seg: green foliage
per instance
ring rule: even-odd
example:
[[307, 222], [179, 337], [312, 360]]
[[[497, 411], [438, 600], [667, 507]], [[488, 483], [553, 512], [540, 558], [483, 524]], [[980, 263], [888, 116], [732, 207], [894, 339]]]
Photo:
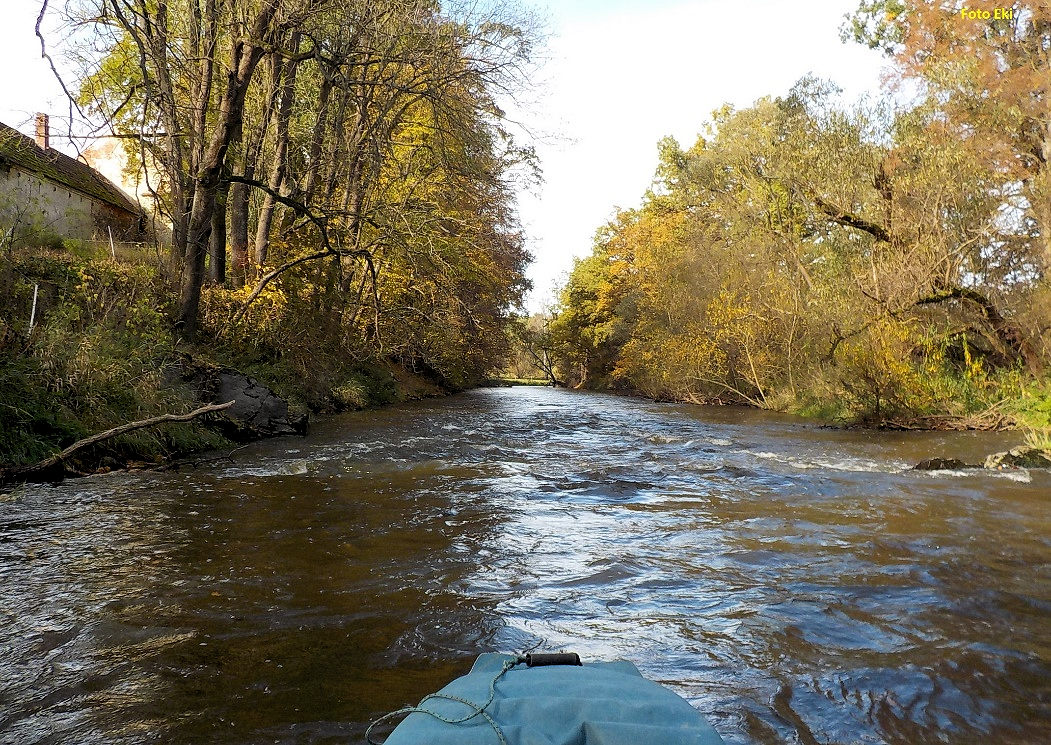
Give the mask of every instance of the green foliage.
[[1012, 403], [1012, 413], [1026, 434], [1026, 445], [1042, 449], [1051, 453], [1051, 380], [1046, 379], [1032, 382], [1025, 386], [1018, 397]]
[[844, 110], [835, 103], [833, 86], [805, 77], [782, 99], [763, 98], [745, 110], [716, 110], [704, 136], [687, 149], [670, 139], [661, 140], [656, 180], [639, 208], [621, 213], [598, 233], [592, 255], [576, 263], [550, 328], [558, 334], [558, 370], [573, 384], [601, 387], [612, 384], [659, 398], [730, 401], [876, 425], [995, 426], [1009, 421], [1002, 402], [1018, 396], [1025, 380], [1046, 365], [1049, 293], [1044, 275], [1044, 239], [1033, 221], [1008, 221], [1017, 181], [989, 142], [951, 125], [936, 98], [892, 115], [881, 107]]
[[1044, 381], [1033, 382], [1023, 390], [1015, 407], [1015, 413], [1024, 427], [1036, 430], [1051, 431], [1051, 381]]
[[[3, 302], [3, 316], [16, 322], [7, 328], [0, 361], [0, 462], [15, 465], [31, 464], [89, 434], [153, 415], [190, 410], [194, 403], [162, 383], [162, 371], [172, 360], [173, 344], [163, 288], [153, 268], [140, 265], [81, 259], [69, 253], [54, 254], [22, 251], [0, 264], [0, 281], [14, 289]], [[143, 430], [109, 440], [101, 449], [120, 460], [156, 458], [170, 453], [221, 445], [226, 441], [193, 423]], [[27, 325], [33, 285], [39, 287], [36, 324], [31, 333]]]
[[85, 435], [85, 430], [70, 412], [51, 396], [45, 383], [45, 374], [36, 359], [5, 353], [0, 359], [0, 462], [17, 465], [35, 463], [47, 457], [61, 443], [68, 444]]
[[348, 379], [348, 384], [354, 386], [362, 392], [366, 403], [370, 405], [384, 405], [396, 402], [400, 399], [396, 379], [388, 368], [376, 365], [361, 366], [352, 371]]
[[[476, 384], [505, 362], [511, 348], [507, 331], [529, 285], [524, 272], [529, 259], [514, 207], [514, 183], [537, 170], [535, 152], [514, 141], [496, 98], [521, 86], [535, 32], [511, 6], [448, 9], [432, 3], [367, 2], [318, 3], [283, 0], [279, 3], [143, 4], [135, 14], [96, 15], [88, 7], [71, 9], [82, 29], [97, 31], [66, 40], [92, 64], [78, 86], [80, 106], [124, 136], [129, 173], [147, 173], [161, 214], [174, 218], [169, 265], [135, 256], [100, 257], [92, 246], [42, 234], [16, 240], [21, 268], [2, 275], [12, 306], [0, 328], [0, 350], [33, 364], [40, 375], [30, 386], [81, 433], [188, 404], [165, 387], [162, 373], [178, 352], [240, 369], [274, 388], [296, 408], [330, 410], [394, 402], [414, 372], [453, 390]], [[153, 453], [175, 446], [178, 429], [141, 432], [127, 439], [127, 447]], [[228, 237], [230, 271], [222, 277], [220, 253], [206, 255], [208, 226]], [[28, 310], [36, 281], [43, 285], [36, 329], [29, 331]], [[41, 417], [29, 411], [15, 428], [27, 434]], [[44, 450], [68, 441], [56, 423]], [[252, 175], [254, 183], [232, 182], [232, 174]], [[42, 256], [48, 272], [28, 266]], [[213, 176], [218, 188], [201, 186]], [[309, 46], [326, 54], [303, 54]]]
[[536, 380], [541, 384], [551, 384], [560, 382], [555, 371], [556, 362], [563, 350], [552, 328], [552, 319], [549, 313], [538, 313], [528, 317], [521, 316], [514, 319], [508, 330], [509, 345], [511, 352], [499, 378], [506, 381], [529, 381], [532, 385]]
[[361, 409], [366, 407], [370, 402], [367, 389], [363, 384], [355, 380], [348, 380], [347, 382], [333, 389], [332, 393], [332, 397], [337, 406], [341, 409]]
[[847, 18], [841, 30], [841, 38], [845, 41], [851, 40], [865, 45], [871, 48], [892, 52], [898, 49], [904, 39], [904, 31], [901, 20], [906, 11], [906, 4], [900, 0], [873, 0], [861, 2], [857, 10]]
[[[163, 213], [174, 216], [172, 256], [181, 275], [178, 314], [183, 335], [197, 343], [221, 332], [246, 303], [267, 305], [238, 333], [246, 346], [260, 329], [259, 354], [281, 354], [286, 332], [309, 295], [313, 304], [306, 316], [325, 340], [348, 348], [353, 363], [384, 355], [428, 365], [454, 386], [478, 380], [505, 352], [502, 329], [527, 286], [523, 270], [528, 259], [513, 207], [512, 182], [537, 171], [534, 151], [515, 142], [496, 98], [522, 86], [536, 36], [529, 17], [507, 4], [453, 7], [382, 0], [329, 3], [283, 0], [277, 3], [143, 4], [135, 13], [98, 16], [85, 7], [72, 10], [82, 27], [96, 29], [95, 48], [78, 51], [96, 61], [80, 81], [79, 103], [125, 136], [131, 170], [149, 172]], [[200, 305], [207, 274], [226, 286], [218, 258], [227, 248], [217, 241], [207, 263], [208, 224], [227, 233], [233, 286], [282, 275], [266, 298], [248, 291], [226, 297], [215, 291]], [[214, 189], [197, 189], [205, 174], [219, 182]], [[209, 328], [198, 339], [200, 314]], [[255, 176], [232, 183], [232, 174]]]

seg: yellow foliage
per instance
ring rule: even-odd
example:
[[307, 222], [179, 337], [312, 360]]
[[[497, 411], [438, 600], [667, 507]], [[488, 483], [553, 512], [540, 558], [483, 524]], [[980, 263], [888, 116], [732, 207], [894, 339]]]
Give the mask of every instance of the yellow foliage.
[[201, 305], [203, 325], [218, 334], [225, 330], [235, 339], [246, 341], [264, 338], [277, 332], [288, 309], [288, 296], [277, 283], [270, 283], [253, 302], [245, 316], [236, 327], [228, 328], [225, 326], [233, 315], [244, 306], [254, 288], [249, 285], [234, 289], [217, 286], [206, 287], [202, 291]]

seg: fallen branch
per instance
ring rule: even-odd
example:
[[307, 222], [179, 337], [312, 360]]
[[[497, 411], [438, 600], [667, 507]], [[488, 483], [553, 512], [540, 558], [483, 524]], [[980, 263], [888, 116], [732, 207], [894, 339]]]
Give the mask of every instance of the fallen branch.
[[57, 474], [60, 479], [64, 472], [64, 461], [75, 452], [90, 446], [129, 432], [169, 422], [187, 422], [206, 414], [227, 409], [234, 405], [234, 400], [223, 404], [209, 404], [186, 414], [165, 414], [147, 419], [124, 424], [77, 441], [60, 452], [34, 465], [0, 472], [0, 482], [27, 480], [35, 475], [50, 474], [57, 469], [63, 469]]

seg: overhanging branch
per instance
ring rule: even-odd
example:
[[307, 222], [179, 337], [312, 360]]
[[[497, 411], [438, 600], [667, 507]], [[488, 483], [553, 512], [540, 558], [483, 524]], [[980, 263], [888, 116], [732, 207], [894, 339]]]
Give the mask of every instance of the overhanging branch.
[[838, 207], [817, 195], [810, 196], [818, 210], [837, 223], [860, 230], [867, 233], [879, 241], [891, 243], [891, 235], [884, 227]]

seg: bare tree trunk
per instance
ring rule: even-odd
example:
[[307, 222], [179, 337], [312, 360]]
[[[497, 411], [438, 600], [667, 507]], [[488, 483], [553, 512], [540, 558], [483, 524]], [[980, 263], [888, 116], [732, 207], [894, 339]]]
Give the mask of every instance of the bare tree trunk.
[[[312, 201], [318, 178], [329, 110], [328, 101], [330, 97], [334, 82], [331, 76], [326, 74], [320, 89], [317, 117], [313, 128], [308, 156], [307, 169], [298, 198], [303, 204], [308, 204]], [[281, 227], [282, 232], [289, 229], [294, 218], [293, 214], [286, 211]]]
[[[119, 24], [132, 40], [138, 53], [138, 62], [146, 90], [147, 101], [156, 103], [167, 132], [165, 140], [165, 155], [162, 164], [167, 173], [172, 194], [173, 239], [171, 249], [171, 258], [177, 267], [185, 255], [187, 231], [186, 217], [189, 185], [186, 176], [183, 144], [180, 137], [181, 121], [169, 69], [168, 54], [168, 3], [164, 0], [158, 0], [152, 16], [133, 10], [129, 14], [130, 6], [111, 0], [108, 6]], [[147, 124], [144, 113], [142, 134], [146, 134]]]
[[339, 167], [343, 159], [340, 155], [345, 152], [346, 140], [340, 136], [343, 131], [347, 110], [350, 103], [350, 96], [349, 91], [343, 89], [339, 108], [336, 112], [332, 127], [331, 147], [328, 154], [322, 186], [322, 194], [321, 201], [326, 204], [330, 202], [337, 186], [338, 180]]
[[234, 286], [239, 287], [243, 286], [247, 280], [248, 270], [248, 230], [250, 193], [248, 185], [241, 183], [233, 183], [230, 187], [228, 200], [230, 272], [230, 277]]
[[[268, 184], [271, 190], [277, 192], [281, 191], [285, 179], [289, 133], [289, 123], [295, 90], [295, 84], [299, 60], [294, 59], [288, 64], [277, 115], [274, 159]], [[261, 267], [266, 263], [269, 245], [269, 238], [276, 202], [272, 194], [266, 193], [258, 218], [255, 242], [256, 264]], [[291, 46], [293, 53], [298, 51], [301, 35], [297, 32], [293, 34]]]
[[221, 285], [226, 282], [227, 266], [227, 230], [226, 226], [228, 201], [231, 185], [229, 181], [224, 180], [220, 184], [216, 196], [216, 202], [212, 217], [211, 233], [209, 241], [209, 281], [213, 284]]
[[176, 267], [180, 266], [185, 255], [188, 225], [187, 220], [188, 213], [185, 189], [183, 182], [184, 177], [178, 168], [169, 166], [167, 170], [172, 192], [172, 242], [170, 254], [172, 260]]
[[263, 41], [269, 36], [279, 0], [268, 0], [255, 18], [248, 40], [242, 39], [234, 42], [226, 84], [215, 128], [198, 173], [187, 239], [187, 253], [184, 262], [177, 325], [188, 337], [196, 335], [201, 290], [219, 184], [226, 164], [226, 156], [231, 143], [238, 140], [243, 121], [245, 97], [255, 69], [264, 52]]
[[[193, 147], [191, 152], [190, 173], [198, 173], [205, 153], [208, 113], [212, 93], [217, 39], [217, 17], [216, 0], [204, 0], [205, 5], [202, 11], [200, 0], [195, 0], [191, 3], [190, 26], [191, 45], [199, 65], [199, 74], [196, 94], [194, 98], [192, 118], [193, 134]], [[217, 253], [220, 249], [213, 231], [209, 253], [211, 257], [209, 278], [213, 282], [222, 282], [221, 278], [217, 280]], [[225, 253], [225, 244], [221, 249]], [[221, 263], [225, 265], [225, 256]], [[225, 273], [224, 266], [221, 273]]]
[[182, 280], [177, 325], [190, 339], [196, 335], [201, 291], [210, 237], [212, 212], [214, 208], [217, 185], [217, 179], [206, 172], [199, 177], [195, 193], [187, 239], [187, 249], [183, 264]]
[[[248, 280], [251, 257], [249, 251], [249, 234], [251, 193], [250, 186], [246, 183], [235, 181], [231, 186], [228, 200], [229, 230], [229, 249], [232, 272], [231, 277], [235, 286], [243, 286]], [[253, 179], [264, 141], [280, 97], [281, 81], [284, 69], [282, 55], [272, 54], [268, 58], [270, 63], [269, 90], [261, 126], [252, 129], [240, 153], [239, 162], [235, 168], [235, 174], [249, 180]]]
[[192, 8], [190, 29], [191, 35], [191, 44], [199, 61], [199, 73], [198, 88], [194, 103], [193, 115], [194, 143], [191, 162], [191, 170], [196, 173], [203, 158], [206, 142], [207, 118], [212, 89], [213, 74], [215, 63], [217, 14], [215, 0], [206, 0], [203, 14], [198, 0], [190, 4]]
[[1044, 242], [1044, 259], [1047, 271], [1051, 272], [1051, 95], [1045, 94], [1047, 113], [1047, 119], [1042, 146], [1042, 154], [1043, 158], [1042, 173], [1044, 192], [1043, 199], [1039, 200], [1041, 204], [1037, 218], [1039, 220]]

